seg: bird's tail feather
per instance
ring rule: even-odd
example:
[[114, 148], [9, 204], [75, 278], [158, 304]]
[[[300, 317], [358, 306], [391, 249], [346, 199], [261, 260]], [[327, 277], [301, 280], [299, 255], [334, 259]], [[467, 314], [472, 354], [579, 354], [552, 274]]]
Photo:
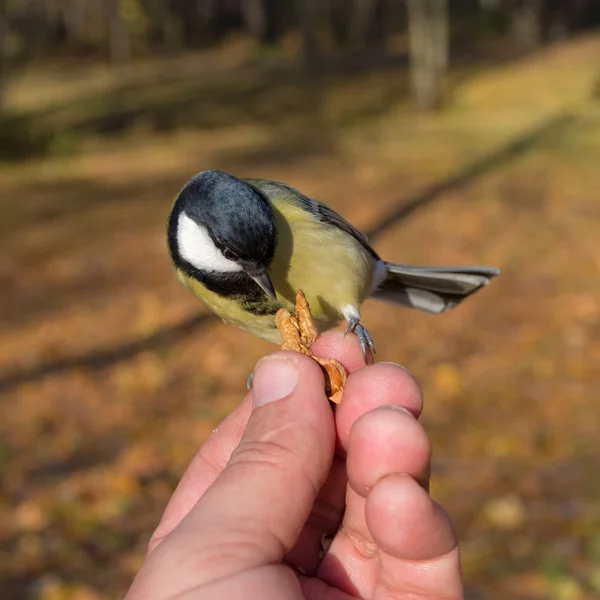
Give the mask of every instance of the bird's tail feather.
[[430, 313], [439, 314], [454, 307], [464, 299], [488, 284], [492, 278], [499, 274], [499, 269], [487, 267], [420, 267], [385, 263], [386, 271], [386, 277], [372, 295], [376, 299], [417, 309]]

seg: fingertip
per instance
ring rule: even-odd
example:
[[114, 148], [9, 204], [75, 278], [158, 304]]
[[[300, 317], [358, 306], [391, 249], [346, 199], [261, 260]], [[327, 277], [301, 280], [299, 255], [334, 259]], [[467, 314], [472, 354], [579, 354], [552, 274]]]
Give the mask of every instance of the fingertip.
[[272, 353], [261, 358], [257, 363], [254, 370], [252, 389], [253, 396], [261, 392], [261, 388], [272, 388], [279, 379], [279, 375], [285, 376], [282, 383], [289, 381], [290, 385], [281, 387], [290, 387], [284, 395], [289, 395], [295, 388], [298, 383], [324, 390], [324, 374], [319, 364], [310, 357], [301, 353], [286, 350]]
[[[283, 414], [287, 414], [288, 426], [295, 422], [312, 423], [319, 436], [335, 439], [335, 428], [333, 414], [325, 392], [325, 376], [322, 368], [313, 358], [294, 351], [280, 351], [261, 358], [256, 365], [253, 388], [251, 392], [253, 407], [253, 415], [248, 424], [249, 429], [266, 420], [279, 420]], [[264, 414], [268, 406], [272, 407]]]
[[431, 443], [424, 429], [411, 413], [402, 407], [392, 405], [380, 407], [359, 417], [352, 427], [348, 449], [347, 466], [350, 485], [361, 496], [366, 497], [369, 491], [383, 478], [394, 473], [406, 473], [417, 479], [424, 489], [428, 489], [431, 452]]
[[349, 374], [366, 366], [365, 360], [356, 335], [344, 335], [344, 332], [337, 330], [326, 332], [319, 336], [312, 347], [313, 352], [318, 356], [324, 358], [331, 358], [336, 360], [342, 364]]
[[[423, 409], [423, 396], [419, 385], [415, 377], [408, 369], [401, 365], [389, 362], [381, 362], [373, 365], [362, 375], [357, 380], [364, 378], [363, 384], [369, 385], [370, 380], [376, 380], [381, 382], [381, 394], [387, 394], [399, 402], [391, 402], [388, 404], [396, 404], [405, 408], [417, 418], [419, 417]], [[380, 406], [380, 401], [375, 403]]]
[[417, 382], [410, 372], [400, 366], [390, 363], [378, 363], [359, 370], [351, 374], [348, 378], [344, 392], [344, 397], [336, 412], [336, 418], [337, 434], [342, 446], [347, 449], [349, 441], [350, 430], [355, 422], [363, 415], [382, 406], [395, 405], [406, 409], [418, 419], [422, 411], [423, 403], [421, 391]]
[[282, 350], [268, 354], [259, 359], [256, 366], [258, 367], [263, 361], [267, 361], [270, 359], [288, 359], [296, 362], [301, 370], [306, 372], [306, 374], [316, 376], [323, 376], [319, 366], [314, 359], [302, 353], [288, 350]]
[[457, 547], [457, 539], [449, 517], [441, 506], [432, 500], [428, 493], [410, 475], [395, 473], [381, 479], [368, 494], [365, 509], [367, 523], [375, 541], [383, 552], [397, 559], [413, 561], [423, 561], [432, 560], [446, 555]]

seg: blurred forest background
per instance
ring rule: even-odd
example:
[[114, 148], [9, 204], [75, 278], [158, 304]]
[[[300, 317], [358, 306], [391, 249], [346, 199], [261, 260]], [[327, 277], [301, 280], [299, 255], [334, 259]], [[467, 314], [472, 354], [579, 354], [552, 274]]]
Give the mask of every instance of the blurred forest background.
[[1, 599], [96, 600], [122, 597], [144, 556], [147, 541], [181, 473], [212, 427], [239, 403], [255, 361], [274, 347], [213, 319], [174, 278], [165, 247], [165, 220], [173, 198], [189, 176], [208, 167], [285, 181], [329, 203], [368, 234], [387, 259], [416, 264], [489, 264], [504, 271], [490, 287], [448, 315], [434, 317], [367, 302], [362, 315], [378, 346], [378, 359], [404, 363], [422, 383], [426, 405], [423, 421], [434, 443], [433, 494], [451, 513], [459, 532], [470, 599], [584, 600], [600, 597], [600, 0], [0, 0], [0, 525], [0, 595]]

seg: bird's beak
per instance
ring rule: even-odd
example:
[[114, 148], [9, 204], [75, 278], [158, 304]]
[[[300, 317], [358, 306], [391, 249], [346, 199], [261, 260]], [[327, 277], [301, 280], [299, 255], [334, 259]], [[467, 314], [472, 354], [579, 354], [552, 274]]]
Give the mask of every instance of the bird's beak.
[[266, 271], [259, 274], [251, 275], [252, 278], [263, 290], [272, 300], [276, 300], [276, 293], [273, 284], [267, 271]]

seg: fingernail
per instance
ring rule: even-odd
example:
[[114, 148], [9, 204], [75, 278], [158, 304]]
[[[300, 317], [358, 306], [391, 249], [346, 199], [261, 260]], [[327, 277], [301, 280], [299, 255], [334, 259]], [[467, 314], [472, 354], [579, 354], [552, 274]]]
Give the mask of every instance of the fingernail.
[[411, 376], [414, 380], [416, 378], [415, 377], [411, 371], [409, 369], [402, 365], [394, 362], [388, 361], [381, 361], [383, 362], [379, 362], [376, 364], [390, 365], [401, 369]]
[[410, 416], [411, 416], [414, 420], [415, 416], [411, 411], [404, 407], [398, 405], [394, 405], [391, 404], [387, 405], [383, 405], [379, 408], [384, 409], [390, 409], [402, 412]]
[[254, 372], [253, 387], [253, 392], [254, 408], [259, 407], [286, 397], [290, 395], [296, 387], [299, 377], [299, 369], [297, 360], [291, 357], [272, 356], [261, 359], [258, 363]]

